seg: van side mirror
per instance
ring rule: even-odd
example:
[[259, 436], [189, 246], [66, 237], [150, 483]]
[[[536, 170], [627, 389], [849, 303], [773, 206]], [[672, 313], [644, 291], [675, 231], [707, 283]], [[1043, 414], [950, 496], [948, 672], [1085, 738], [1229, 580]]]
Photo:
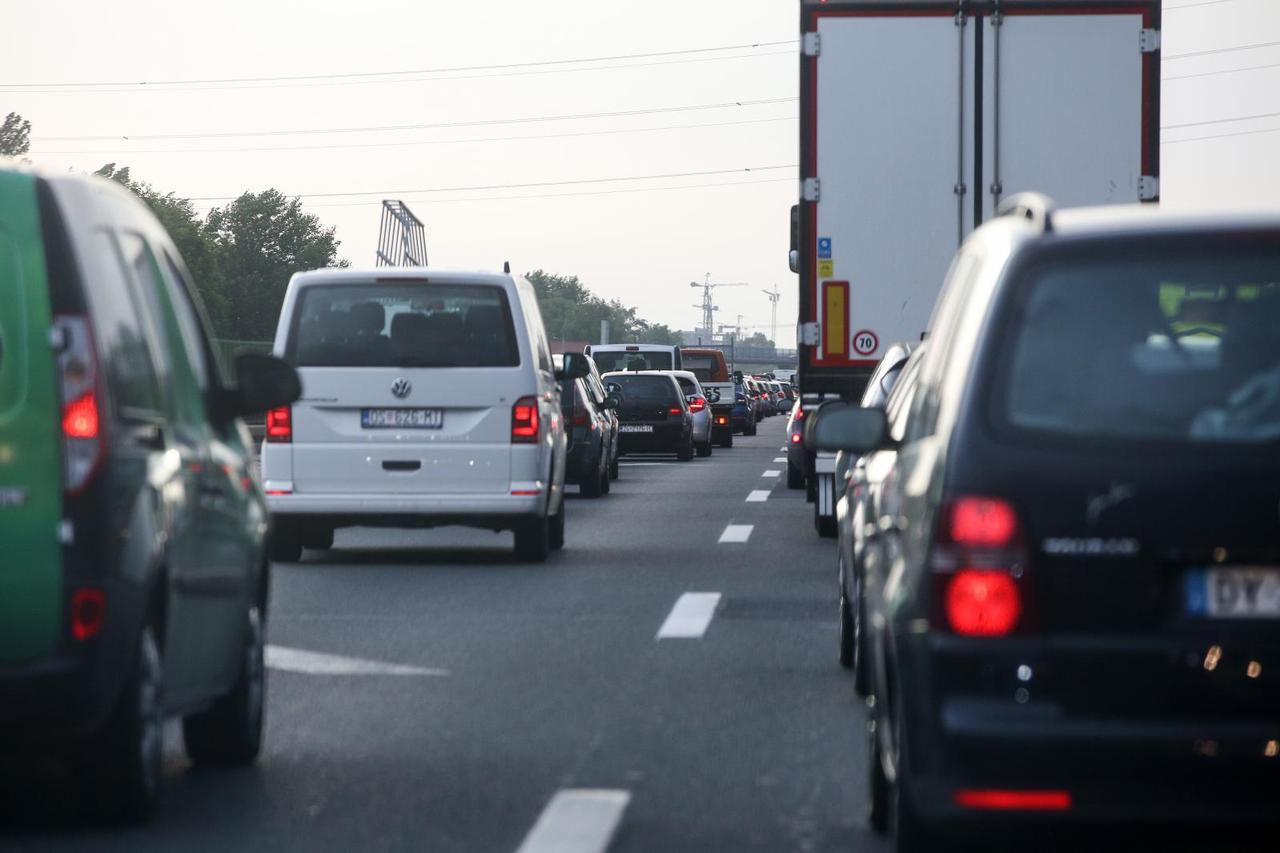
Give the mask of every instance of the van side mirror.
[[800, 205], [793, 205], [790, 209], [790, 237], [789, 266], [792, 273], [799, 273], [800, 226]]
[[614, 394], [610, 394], [605, 398], [604, 405], [604, 409], [615, 410], [619, 408], [621, 402], [619, 397]]
[[863, 408], [854, 402], [841, 400], [826, 402], [808, 416], [805, 428], [805, 447], [822, 451], [846, 451], [860, 455], [892, 446], [886, 414], [882, 408]]
[[238, 387], [232, 392], [230, 404], [231, 416], [238, 417], [263, 413], [269, 410], [288, 405], [300, 398], [302, 391], [299, 376], [293, 367], [275, 356], [255, 353], [242, 353], [234, 359]]

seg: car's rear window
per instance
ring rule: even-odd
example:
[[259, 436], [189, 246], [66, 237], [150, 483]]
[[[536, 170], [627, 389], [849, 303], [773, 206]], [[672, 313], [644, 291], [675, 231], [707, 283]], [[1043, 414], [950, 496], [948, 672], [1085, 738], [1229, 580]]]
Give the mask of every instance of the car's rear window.
[[474, 285], [369, 283], [360, 285], [318, 285], [305, 288], [300, 295], [287, 355], [299, 367], [395, 366], [401, 367], [514, 367], [520, 360], [506, 291], [496, 286]]
[[612, 385], [617, 385], [621, 392], [622, 403], [673, 403], [678, 401], [675, 388], [667, 376], [636, 376], [616, 375], [607, 377], [605, 381]]
[[592, 357], [602, 373], [614, 371], [633, 370], [673, 370], [671, 351], [603, 351], [593, 350]]
[[1128, 247], [1122, 252], [1065, 263], [1060, 260], [1034, 267], [1023, 276], [1011, 325], [1013, 340], [1007, 354], [1007, 380], [997, 393], [1004, 420], [1016, 428], [1074, 436], [1186, 442], [1268, 442], [1280, 439], [1280, 251], [1271, 247], [1249, 249], [1250, 241], [1234, 240], [1196, 246], [1183, 243], [1152, 252]]

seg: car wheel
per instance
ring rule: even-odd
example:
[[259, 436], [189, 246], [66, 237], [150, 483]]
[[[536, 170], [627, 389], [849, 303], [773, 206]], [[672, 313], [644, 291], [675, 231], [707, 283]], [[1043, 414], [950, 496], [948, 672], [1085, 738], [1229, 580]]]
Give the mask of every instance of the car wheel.
[[562, 498], [561, 506], [559, 512], [548, 521], [548, 547], [552, 550], [559, 550], [564, 547], [565, 537], [565, 522], [566, 504]]
[[602, 468], [600, 474], [601, 492], [606, 495], [610, 493], [611, 489], [611, 477], [609, 471], [609, 465], [605, 464]]
[[753, 420], [743, 429], [743, 434], [747, 436], [755, 436], [757, 433], [757, 423]]
[[846, 669], [853, 669], [855, 665], [855, 628], [850, 606], [845, 589], [842, 570], [839, 599], [839, 632], [838, 636], [839, 654], [839, 664]]
[[694, 447], [691, 435], [685, 443], [677, 452], [677, 460], [685, 462], [692, 460], [694, 456]]
[[867, 748], [869, 777], [867, 792], [867, 818], [869, 826], [878, 834], [886, 834], [890, 827], [891, 812], [890, 803], [892, 788], [884, 772], [881, 751], [876, 726], [874, 706], [868, 706], [869, 718], [867, 724], [868, 750]]
[[871, 695], [870, 674], [870, 667], [866, 636], [867, 628], [865, 600], [862, 589], [862, 581], [858, 579], [855, 585], [855, 596], [851, 609], [853, 642], [852, 646], [853, 660], [854, 690], [858, 696], [865, 698]]
[[787, 471], [787, 487], [790, 489], [802, 489], [805, 485], [805, 480], [803, 470], [798, 468], [788, 462]]
[[[553, 519], [548, 516], [539, 516], [524, 522], [515, 529], [515, 554], [522, 562], [537, 563], [546, 561], [550, 549], [550, 530]], [[563, 503], [560, 515], [563, 516]]]
[[230, 691], [207, 710], [184, 718], [183, 731], [186, 753], [197, 766], [229, 766], [250, 764], [257, 758], [261, 747], [266, 683], [264, 653], [265, 642], [262, 610], [256, 605], [248, 609], [239, 672]]
[[141, 631], [131, 668], [107, 723], [92, 739], [83, 757], [83, 778], [91, 787], [92, 802], [112, 818], [140, 822], [153, 812], [160, 784], [163, 737], [164, 672], [155, 629], [149, 625]]
[[583, 474], [584, 478], [580, 485], [580, 493], [583, 497], [592, 498], [597, 498], [601, 496], [602, 492], [600, 477], [597, 475], [591, 475]]
[[697, 456], [703, 458], [710, 457], [713, 452], [712, 442], [708, 438], [708, 441], [697, 446]]
[[273, 521], [271, 536], [271, 557], [274, 562], [298, 562], [301, 558], [303, 547], [298, 523], [295, 519], [278, 518]]
[[620, 469], [618, 456], [616, 452], [610, 456], [611, 457], [609, 465], [609, 477], [614, 480], [618, 479], [620, 475]]

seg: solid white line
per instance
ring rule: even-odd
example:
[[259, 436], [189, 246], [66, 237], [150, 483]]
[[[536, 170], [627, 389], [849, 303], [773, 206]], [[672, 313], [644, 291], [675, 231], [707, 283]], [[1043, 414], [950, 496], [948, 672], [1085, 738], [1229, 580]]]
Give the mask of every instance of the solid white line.
[[626, 790], [588, 789], [565, 789], [557, 792], [545, 808], [516, 853], [604, 853], [630, 800], [630, 792]]
[[311, 675], [336, 676], [378, 675], [391, 676], [450, 676], [449, 670], [388, 663], [351, 657], [340, 656], [278, 646], [268, 645], [265, 649], [265, 662], [267, 667], [278, 670]]
[[763, 472], [762, 476], [767, 477], [778, 477], [782, 474], [781, 470], [767, 470]]
[[746, 543], [749, 539], [754, 527], [753, 525], [735, 525], [731, 524], [726, 526], [718, 541], [718, 544], [735, 543]]
[[702, 637], [711, 622], [716, 608], [721, 597], [721, 593], [684, 593], [677, 601], [656, 635], [656, 639], [673, 638], [685, 638], [698, 639]]
[[786, 457], [774, 457], [773, 462], [777, 463], [786, 462], [788, 461]]
[[674, 462], [652, 461], [638, 461], [632, 462], [624, 461], [620, 461], [619, 466], [630, 467], [653, 466], [663, 466], [677, 464]]
[[746, 502], [766, 502], [770, 494], [769, 490], [752, 490], [746, 498]]

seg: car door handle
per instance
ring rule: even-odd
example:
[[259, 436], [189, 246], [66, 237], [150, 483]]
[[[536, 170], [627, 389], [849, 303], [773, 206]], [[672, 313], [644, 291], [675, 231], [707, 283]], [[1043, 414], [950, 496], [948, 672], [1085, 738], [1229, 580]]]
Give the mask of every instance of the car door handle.
[[382, 462], [382, 468], [387, 471], [415, 471], [421, 469], [421, 461], [413, 460], [388, 460]]

